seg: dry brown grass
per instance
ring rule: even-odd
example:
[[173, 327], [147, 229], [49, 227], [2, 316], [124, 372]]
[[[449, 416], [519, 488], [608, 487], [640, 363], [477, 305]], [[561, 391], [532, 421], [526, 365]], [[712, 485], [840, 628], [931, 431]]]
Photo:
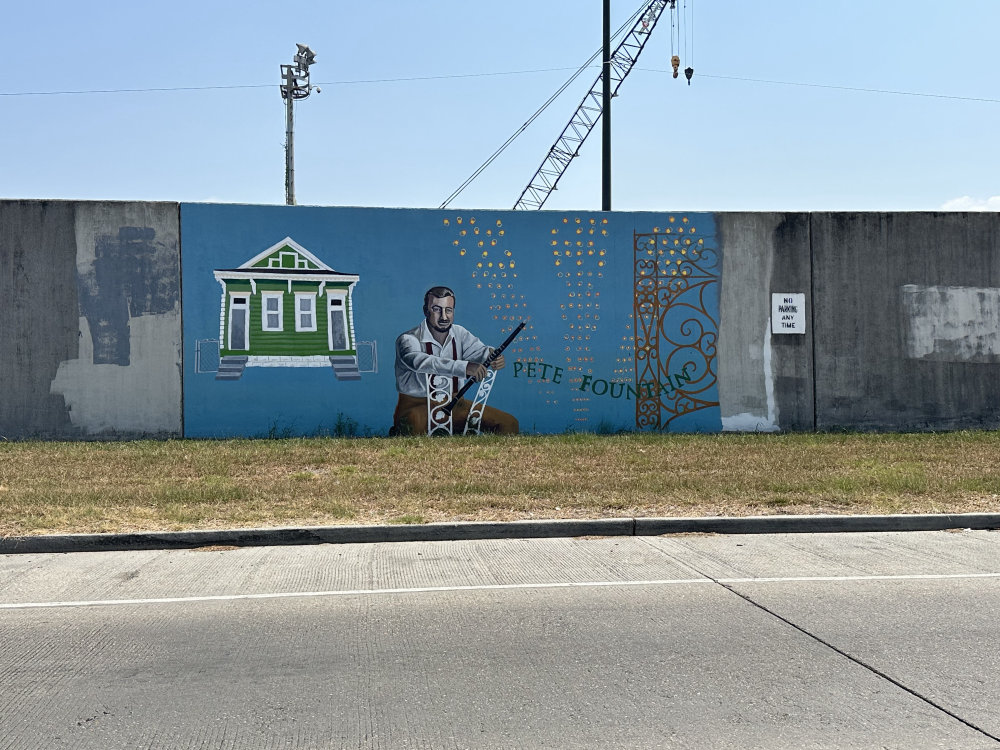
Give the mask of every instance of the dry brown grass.
[[898, 513], [1000, 511], [1000, 432], [960, 432], [943, 434], [601, 435], [524, 436], [436, 439], [416, 438], [247, 440], [104, 443], [0, 443], [0, 535], [271, 526], [557, 518], [784, 514], [793, 513]]

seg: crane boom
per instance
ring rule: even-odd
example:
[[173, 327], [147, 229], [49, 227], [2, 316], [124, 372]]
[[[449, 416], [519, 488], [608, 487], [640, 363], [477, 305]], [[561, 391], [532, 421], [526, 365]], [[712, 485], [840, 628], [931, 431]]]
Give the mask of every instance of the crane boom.
[[[572, 159], [577, 156], [583, 143], [590, 134], [603, 113], [603, 72], [588, 92], [514, 206], [515, 210], [540, 209], [556, 186]], [[611, 72], [612, 96], [616, 95], [620, 86], [635, 64], [664, 9], [677, 0], [652, 0], [641, 14], [633, 27], [611, 55]]]

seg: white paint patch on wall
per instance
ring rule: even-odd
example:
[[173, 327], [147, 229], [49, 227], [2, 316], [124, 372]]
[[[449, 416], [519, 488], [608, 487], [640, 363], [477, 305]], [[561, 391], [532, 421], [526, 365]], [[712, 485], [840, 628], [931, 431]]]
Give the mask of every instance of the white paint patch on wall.
[[722, 417], [722, 431], [743, 432], [774, 432], [780, 429], [777, 423], [777, 412], [775, 394], [775, 386], [772, 365], [771, 319], [768, 318], [763, 342], [763, 371], [767, 408], [767, 416], [754, 415], [748, 412]]
[[900, 287], [904, 338], [904, 351], [909, 358], [933, 361], [951, 362], [1000, 363], [1000, 288], [941, 286], [927, 286], [910, 284]]
[[95, 364], [93, 360], [93, 345], [86, 316], [80, 318], [80, 358], [62, 362], [51, 385], [51, 393], [63, 395], [71, 421], [87, 435], [111, 434], [116, 435], [159, 433], [179, 433], [181, 428], [179, 363], [176, 357], [165, 357], [165, 352], [180, 351], [180, 311], [178, 305], [172, 313], [136, 317], [129, 320], [130, 364], [126, 366], [114, 364]]

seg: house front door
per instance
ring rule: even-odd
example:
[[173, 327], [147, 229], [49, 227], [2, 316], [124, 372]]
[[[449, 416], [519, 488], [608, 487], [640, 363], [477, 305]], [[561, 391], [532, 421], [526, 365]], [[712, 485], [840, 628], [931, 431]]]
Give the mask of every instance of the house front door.
[[245, 295], [231, 295], [230, 300], [229, 329], [229, 349], [235, 351], [245, 351], [249, 349], [249, 297]]
[[328, 313], [328, 317], [329, 347], [331, 351], [342, 350], [348, 350], [346, 323], [346, 312], [343, 297], [329, 296]]

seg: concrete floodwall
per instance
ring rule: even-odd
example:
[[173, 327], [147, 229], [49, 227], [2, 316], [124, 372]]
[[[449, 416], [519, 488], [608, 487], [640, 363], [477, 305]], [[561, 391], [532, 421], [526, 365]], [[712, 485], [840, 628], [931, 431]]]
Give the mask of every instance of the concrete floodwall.
[[817, 429], [946, 430], [961, 428], [998, 428], [1000, 422], [1000, 216], [996, 213], [822, 213], [812, 214], [816, 405]]
[[[214, 435], [310, 434], [360, 428], [363, 434], [386, 434], [394, 401], [394, 336], [419, 321], [424, 287], [443, 282], [458, 290], [460, 319], [491, 342], [528, 318], [526, 336], [512, 345], [494, 402], [515, 412], [526, 432], [617, 429], [793, 431], [819, 429], [920, 430], [999, 427], [1000, 418], [1000, 214], [988, 213], [707, 213], [492, 212], [49, 201], [0, 201], [0, 294], [8, 303], [0, 335], [0, 439], [98, 439]], [[360, 280], [347, 297], [349, 326], [353, 375], [326, 358], [248, 351], [260, 361], [237, 380], [219, 378], [228, 330], [231, 276], [249, 288], [243, 295], [270, 294], [291, 311], [302, 292], [295, 277], [266, 285], [247, 266], [271, 250], [332, 276], [349, 272]], [[258, 311], [248, 318], [257, 341], [263, 322]], [[290, 341], [298, 326], [290, 316], [283, 334]], [[331, 296], [332, 280], [308, 293]]]
[[0, 438], [89, 439], [181, 435], [181, 335], [178, 204], [44, 201], [0, 201], [0, 298], [8, 301], [0, 336]]

